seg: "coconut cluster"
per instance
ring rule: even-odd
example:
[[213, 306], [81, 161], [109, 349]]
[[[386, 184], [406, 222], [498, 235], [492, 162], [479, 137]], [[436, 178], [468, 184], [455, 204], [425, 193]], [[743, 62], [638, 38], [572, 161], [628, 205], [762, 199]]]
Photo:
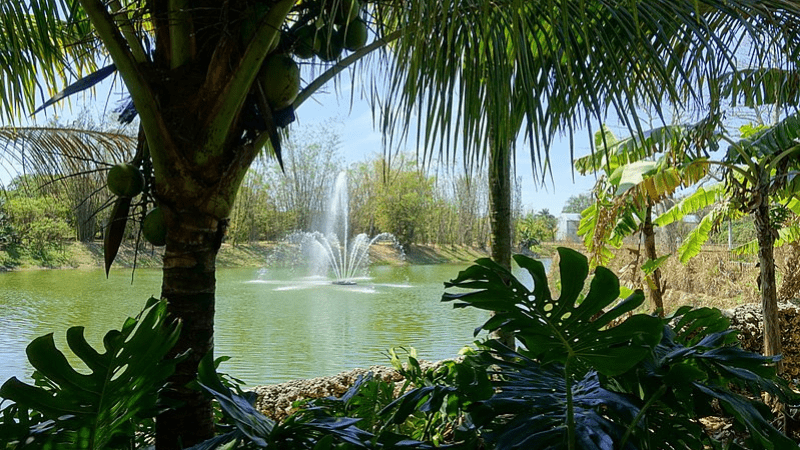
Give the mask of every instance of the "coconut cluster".
[[[145, 181], [144, 176], [140, 168], [131, 163], [121, 163], [113, 166], [107, 173], [107, 186], [110, 192], [120, 198], [133, 198], [143, 193], [145, 186]], [[155, 207], [146, 214], [142, 222], [142, 234], [145, 239], [153, 245], [158, 246], [162, 246], [166, 244], [166, 224], [164, 218], [163, 213], [159, 207]]]
[[359, 0], [322, 0], [324, 1], [303, 3], [305, 10], [299, 12], [299, 18], [290, 29], [287, 38], [291, 50], [295, 57], [302, 59], [318, 58], [323, 61], [330, 62], [339, 59], [342, 55], [344, 50], [351, 51], [356, 51], [366, 44], [368, 37], [368, 29], [366, 23], [361, 17], [362, 6]]
[[[359, 0], [317, 0], [299, 2], [292, 11], [290, 18], [280, 37], [267, 51], [269, 55], [265, 60], [258, 75], [264, 90], [264, 94], [273, 112], [288, 109], [294, 101], [300, 90], [300, 70], [296, 60], [305, 60], [316, 59], [326, 62], [332, 62], [341, 58], [345, 51], [353, 52], [361, 48], [367, 43], [369, 31], [367, 25], [361, 16], [365, 16], [364, 8]], [[249, 43], [268, 11], [268, 7], [264, 3], [256, 2], [246, 8], [242, 13], [240, 32], [243, 46]]]

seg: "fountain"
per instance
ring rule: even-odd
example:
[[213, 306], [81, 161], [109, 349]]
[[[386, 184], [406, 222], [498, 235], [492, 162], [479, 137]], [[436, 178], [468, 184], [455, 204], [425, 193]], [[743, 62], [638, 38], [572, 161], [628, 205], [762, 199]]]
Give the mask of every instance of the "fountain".
[[333, 277], [333, 283], [340, 285], [354, 285], [357, 278], [366, 272], [369, 261], [369, 249], [371, 245], [380, 240], [390, 240], [397, 245], [393, 235], [389, 233], [382, 233], [370, 239], [364, 232], [351, 238], [349, 228], [349, 198], [346, 172], [340, 172], [334, 185], [330, 201], [322, 222], [322, 230], [309, 233], [300, 233], [299, 240], [300, 247], [313, 273], [317, 275], [326, 276], [330, 273]]

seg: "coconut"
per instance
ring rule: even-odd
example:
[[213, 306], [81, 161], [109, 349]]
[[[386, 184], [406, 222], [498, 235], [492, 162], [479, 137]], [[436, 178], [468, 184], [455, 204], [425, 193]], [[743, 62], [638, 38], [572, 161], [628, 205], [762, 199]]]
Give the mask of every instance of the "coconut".
[[314, 26], [303, 26], [296, 31], [296, 38], [293, 50], [293, 53], [298, 57], [304, 59], [312, 58], [315, 54], [319, 52], [322, 46], [322, 41], [321, 37]]
[[289, 56], [282, 54], [272, 54], [263, 64], [259, 76], [263, 84], [265, 91], [265, 95], [270, 106], [276, 110], [284, 109], [292, 104], [299, 93], [300, 85], [300, 71], [298, 66]]
[[142, 223], [142, 234], [146, 240], [155, 246], [164, 246], [166, 242], [167, 227], [163, 212], [163, 211], [159, 206], [147, 213]]
[[107, 184], [110, 191], [114, 194], [120, 197], [133, 197], [140, 194], [144, 187], [144, 177], [140, 170], [132, 164], [125, 163], [115, 165], [110, 169], [107, 175]]
[[329, 62], [334, 61], [340, 57], [343, 49], [343, 40], [344, 38], [342, 30], [336, 31], [328, 31], [331, 29], [326, 27], [320, 30], [319, 32], [321, 39], [321, 45], [320, 50], [316, 53], [317, 57], [324, 61]]
[[359, 0], [341, 0], [335, 15], [335, 23], [341, 25], [348, 24], [357, 18], [361, 7]]
[[343, 47], [350, 51], [355, 51], [361, 48], [366, 44], [368, 32], [366, 24], [362, 19], [355, 19], [344, 28]]

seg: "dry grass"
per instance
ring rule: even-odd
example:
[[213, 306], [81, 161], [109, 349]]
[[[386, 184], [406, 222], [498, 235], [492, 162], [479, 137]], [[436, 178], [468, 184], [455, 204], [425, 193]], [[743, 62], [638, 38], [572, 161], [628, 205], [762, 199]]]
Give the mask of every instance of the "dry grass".
[[[757, 281], [759, 269], [756, 255], [735, 256], [726, 249], [710, 247], [684, 265], [674, 255], [669, 257], [662, 267], [662, 278], [666, 284], [667, 289], [664, 300], [665, 311], [668, 313], [684, 305], [713, 307], [727, 309], [741, 305], [760, 301]], [[776, 249], [775, 254], [779, 292], [779, 299], [786, 300], [800, 296], [800, 259], [791, 256], [800, 253], [788, 247]], [[619, 276], [622, 285], [632, 288], [640, 288], [647, 292], [642, 280], [642, 272], [639, 267], [645, 261], [644, 252], [635, 246], [627, 246], [615, 251], [615, 256], [607, 266]], [[573, 246], [577, 251], [583, 251], [582, 247]], [[664, 249], [659, 249], [660, 254], [664, 254]]]

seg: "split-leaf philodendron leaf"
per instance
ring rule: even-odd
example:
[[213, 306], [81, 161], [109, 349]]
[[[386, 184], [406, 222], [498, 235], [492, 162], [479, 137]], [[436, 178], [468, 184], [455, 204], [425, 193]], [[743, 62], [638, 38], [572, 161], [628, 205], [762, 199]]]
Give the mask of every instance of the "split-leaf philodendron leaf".
[[496, 312], [479, 330], [493, 331], [501, 328], [505, 331], [512, 332], [524, 347], [519, 352], [542, 363], [575, 361], [595, 367], [601, 374], [610, 375], [622, 373], [634, 365], [658, 343], [661, 337], [661, 322], [657, 317], [646, 315], [633, 315], [615, 327], [606, 327], [612, 322], [637, 308], [644, 300], [643, 292], [637, 291], [626, 299], [619, 301], [619, 281], [611, 271], [602, 267], [597, 268], [588, 291], [583, 295], [585, 282], [590, 272], [587, 258], [572, 249], [558, 248], [561, 285], [560, 297], [554, 298], [547, 284], [547, 276], [543, 263], [521, 255], [515, 255], [514, 259], [520, 268], [528, 272], [533, 280], [532, 288], [527, 287], [508, 270], [488, 259], [481, 259], [445, 286], [449, 288], [469, 289], [470, 292], [444, 293], [442, 301], [456, 301], [455, 307], [471, 306]]
[[64, 353], [55, 346], [52, 332], [36, 339], [27, 346], [27, 355], [39, 378], [46, 381], [35, 386], [23, 382], [14, 377], [6, 381], [0, 388], [0, 397], [40, 412], [60, 428], [59, 439], [72, 439], [71, 434], [82, 443], [80, 448], [97, 449], [105, 448], [119, 434], [133, 435], [130, 429], [139, 413], [155, 414], [157, 391], [162, 388], [167, 377], [173, 372], [176, 361], [164, 359], [167, 352], [174, 346], [180, 331], [179, 323], [167, 323], [166, 301], [151, 300], [152, 305], [137, 319], [129, 318], [119, 330], [108, 331], [103, 340], [104, 352], [99, 352], [86, 341], [83, 327], [72, 327], [67, 330], [67, 345], [90, 371], [74, 369]]

